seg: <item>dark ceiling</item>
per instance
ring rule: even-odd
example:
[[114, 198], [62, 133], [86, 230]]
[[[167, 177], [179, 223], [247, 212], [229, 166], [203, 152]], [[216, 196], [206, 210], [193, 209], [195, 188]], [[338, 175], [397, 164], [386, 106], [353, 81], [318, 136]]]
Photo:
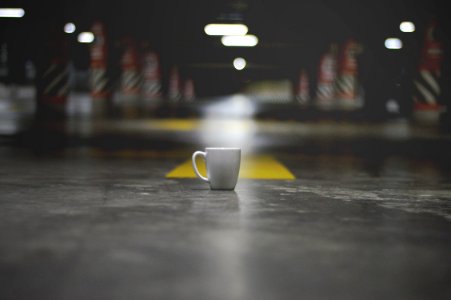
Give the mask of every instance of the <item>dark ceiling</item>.
[[[374, 54], [386, 68], [394, 67], [402, 54], [390, 54], [383, 47], [383, 40], [390, 35], [410, 40], [418, 48], [421, 43], [424, 28], [429, 20], [436, 16], [448, 34], [449, 22], [444, 3], [433, 1], [408, 1], [306, 0], [302, 1], [272, 0], [184, 1], [180, 0], [148, 1], [131, 0], [113, 1], [64, 0], [58, 1], [11, 1], [0, 1], [2, 7], [24, 7], [27, 15], [21, 20], [0, 20], [0, 38], [13, 46], [17, 62], [28, 56], [35, 56], [42, 44], [52, 30], [61, 30], [64, 23], [70, 21], [76, 24], [77, 32], [89, 30], [94, 20], [102, 20], [106, 25], [108, 35], [110, 59], [114, 65], [121, 53], [120, 40], [127, 35], [139, 42], [148, 42], [160, 54], [164, 75], [168, 72], [170, 66], [175, 64], [180, 67], [181, 73], [208, 84], [197, 84], [205, 95], [227, 93], [237, 89], [249, 80], [286, 78], [294, 79], [302, 66], [315, 73], [319, 58], [332, 42], [340, 43], [351, 37], [361, 42], [365, 50]], [[249, 26], [249, 32], [259, 37], [259, 44], [253, 48], [227, 48], [221, 45], [220, 38], [206, 36], [202, 29], [207, 23], [225, 20], [240, 20]], [[78, 69], [87, 69], [89, 64], [88, 46], [76, 43], [76, 34], [64, 37], [70, 42], [71, 58]], [[241, 73], [233, 70], [231, 62], [237, 56], [246, 57], [250, 67]], [[411, 34], [401, 33], [398, 27], [402, 20], [412, 20], [417, 26], [417, 31]], [[414, 65], [416, 49], [407, 52]]]

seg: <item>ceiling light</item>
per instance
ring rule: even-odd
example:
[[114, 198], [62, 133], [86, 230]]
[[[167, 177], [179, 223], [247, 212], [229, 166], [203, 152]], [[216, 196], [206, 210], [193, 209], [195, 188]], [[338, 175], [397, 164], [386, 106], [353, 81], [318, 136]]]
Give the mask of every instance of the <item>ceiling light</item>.
[[409, 21], [405, 21], [401, 23], [399, 27], [402, 32], [413, 32], [415, 31], [415, 27], [414, 23], [413, 23]]
[[90, 43], [94, 41], [94, 34], [91, 32], [81, 32], [78, 36], [78, 42], [83, 43]]
[[240, 57], [236, 58], [235, 58], [233, 62], [233, 65], [236, 70], [243, 70], [246, 66], [246, 60]]
[[385, 47], [388, 49], [395, 49], [393, 50], [401, 49], [403, 45], [401, 40], [397, 38], [387, 38], [385, 41]]
[[71, 33], [75, 32], [76, 28], [74, 24], [72, 23], [69, 23], [65, 24], [64, 28], [64, 32], [69, 33]]
[[246, 35], [242, 36], [223, 36], [221, 40], [221, 41], [224, 46], [241, 47], [252, 47], [257, 45], [258, 43], [258, 39], [256, 36], [252, 35]]
[[25, 11], [21, 8], [0, 8], [0, 17], [11, 18], [20, 18], [24, 16], [25, 15]]
[[244, 35], [248, 32], [248, 28], [246, 25], [242, 24], [209, 24], [204, 27], [205, 34], [210, 35]]

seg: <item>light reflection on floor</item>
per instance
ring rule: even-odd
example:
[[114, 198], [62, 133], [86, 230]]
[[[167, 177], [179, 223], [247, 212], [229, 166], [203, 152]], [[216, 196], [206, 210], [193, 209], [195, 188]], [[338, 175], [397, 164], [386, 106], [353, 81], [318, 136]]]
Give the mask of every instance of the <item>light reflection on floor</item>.
[[201, 134], [200, 139], [201, 143], [211, 147], [240, 147], [244, 153], [251, 152], [255, 146], [254, 140], [257, 128], [255, 122], [252, 118], [256, 111], [256, 104], [251, 98], [240, 94], [220, 98], [216, 101], [204, 107], [203, 111], [204, 115], [200, 127]]
[[214, 102], [205, 106], [203, 110], [204, 116], [207, 119], [229, 118], [233, 119], [240, 118], [250, 118], [254, 117], [257, 111], [257, 105], [255, 101], [252, 97], [241, 94], [234, 94], [236, 95], [227, 96], [216, 98]]

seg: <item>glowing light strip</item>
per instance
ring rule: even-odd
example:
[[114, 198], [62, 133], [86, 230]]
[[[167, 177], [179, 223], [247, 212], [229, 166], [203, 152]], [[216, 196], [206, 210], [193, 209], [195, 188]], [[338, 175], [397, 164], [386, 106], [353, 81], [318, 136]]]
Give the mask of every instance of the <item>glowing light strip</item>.
[[24, 16], [25, 14], [25, 13], [24, 9], [20, 8], [0, 8], [0, 17], [9, 18], [20, 18]]
[[402, 48], [403, 46], [402, 41], [400, 39], [396, 38], [387, 38], [384, 44], [387, 49], [397, 50]]
[[405, 21], [400, 24], [400, 27], [399, 27], [402, 32], [413, 32], [415, 31], [415, 27], [414, 23], [407, 21]]
[[91, 32], [81, 32], [78, 36], [77, 40], [81, 43], [90, 43], [94, 41], [94, 34]]
[[253, 47], [257, 45], [258, 43], [258, 39], [256, 36], [252, 35], [246, 35], [242, 36], [223, 36], [221, 40], [221, 41], [224, 46], [235, 47]]
[[204, 27], [204, 32], [208, 35], [244, 35], [248, 32], [248, 28], [246, 25], [242, 24], [209, 24]]

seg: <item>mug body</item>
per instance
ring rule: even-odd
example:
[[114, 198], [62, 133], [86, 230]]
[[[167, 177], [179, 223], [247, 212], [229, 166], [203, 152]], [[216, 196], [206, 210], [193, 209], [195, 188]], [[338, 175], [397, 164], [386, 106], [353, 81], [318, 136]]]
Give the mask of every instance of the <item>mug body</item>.
[[206, 163], [207, 175], [211, 189], [232, 190], [235, 188], [238, 179], [241, 157], [241, 148], [205, 148], [206, 158]]

